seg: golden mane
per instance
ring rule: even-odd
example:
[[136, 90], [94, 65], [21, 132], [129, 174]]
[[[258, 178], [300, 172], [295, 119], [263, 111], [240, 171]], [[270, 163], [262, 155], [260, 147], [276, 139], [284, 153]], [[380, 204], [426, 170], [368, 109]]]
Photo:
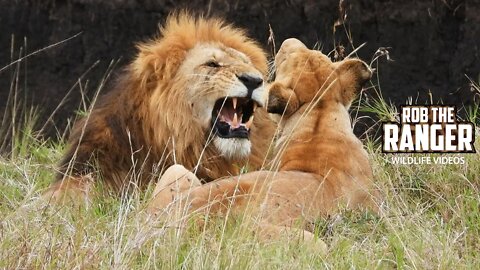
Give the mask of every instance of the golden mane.
[[[222, 176], [225, 170], [233, 174], [236, 170], [230, 162], [226, 162], [211, 146], [205, 147], [205, 131], [193, 123], [191, 109], [186, 102], [183, 89], [189, 80], [176, 73], [179, 67], [184, 60], [189, 50], [199, 43], [218, 43], [242, 52], [249, 57], [255, 67], [265, 75], [267, 71], [267, 60], [264, 52], [255, 41], [247, 37], [244, 31], [234, 27], [217, 18], [207, 19], [201, 17], [197, 18], [183, 12], [170, 16], [166, 21], [165, 26], [161, 28], [159, 37], [145, 43], [138, 45], [139, 52], [137, 57], [130, 67], [132, 74], [140, 83], [138, 87], [146, 89], [151, 94], [148, 114], [145, 119], [150, 125], [144, 125], [144, 135], [154, 133], [154, 138], [149, 138], [148, 144], [155, 148], [153, 152], [161, 152], [165, 151], [175, 157], [175, 161], [191, 169], [196, 166], [201, 156], [203, 157], [202, 163], [208, 162], [209, 171], [202, 172], [203, 176], [213, 179]], [[155, 128], [154, 132], [145, 129]]]
[[242, 52], [248, 56], [256, 68], [265, 75], [268, 68], [265, 54], [260, 48], [259, 44], [248, 37], [244, 30], [235, 27], [218, 18], [213, 18], [195, 17], [185, 12], [168, 16], [164, 26], [160, 28], [160, 36], [147, 42], [137, 45], [139, 52], [138, 56], [132, 65], [132, 69], [138, 78], [142, 78], [145, 83], [152, 75], [160, 82], [173, 77], [179, 65], [184, 59], [187, 52], [199, 43], [220, 43]]
[[[164, 168], [177, 163], [182, 164], [190, 170], [195, 169], [198, 176], [208, 181], [220, 177], [239, 173], [234, 160], [228, 160], [220, 155], [213, 145], [208, 143], [209, 132], [197, 122], [192, 112], [192, 105], [186, 97], [185, 90], [191, 81], [188, 74], [181, 74], [178, 69], [186, 59], [190, 51], [198, 44], [213, 44], [220, 48], [231, 48], [244, 54], [251, 60], [252, 69], [258, 70], [265, 76], [267, 72], [267, 60], [264, 52], [256, 42], [247, 37], [244, 31], [236, 28], [220, 19], [210, 19], [192, 16], [185, 12], [181, 12], [168, 17], [158, 37], [138, 45], [138, 53], [134, 60], [119, 77], [118, 81], [108, 93], [100, 98], [88, 116], [76, 122], [68, 139], [68, 149], [59, 165], [59, 173], [45, 196], [51, 196], [58, 199], [69, 192], [86, 194], [91, 183], [100, 176], [111, 186], [120, 192], [134, 180], [140, 188], [151, 181]], [[252, 145], [250, 163], [257, 167], [261, 164], [269, 146], [269, 141], [275, 129], [265, 110], [257, 110], [254, 121], [250, 128]]]

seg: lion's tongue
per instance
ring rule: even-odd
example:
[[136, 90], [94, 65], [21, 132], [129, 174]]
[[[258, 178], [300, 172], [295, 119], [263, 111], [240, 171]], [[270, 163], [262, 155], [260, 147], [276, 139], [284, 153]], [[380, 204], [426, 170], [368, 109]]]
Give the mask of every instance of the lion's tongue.
[[219, 115], [219, 120], [225, 122], [226, 122], [230, 125], [232, 129], [239, 128], [241, 123], [241, 119], [242, 115], [238, 115], [236, 111], [233, 107], [228, 106], [224, 106], [220, 112]]

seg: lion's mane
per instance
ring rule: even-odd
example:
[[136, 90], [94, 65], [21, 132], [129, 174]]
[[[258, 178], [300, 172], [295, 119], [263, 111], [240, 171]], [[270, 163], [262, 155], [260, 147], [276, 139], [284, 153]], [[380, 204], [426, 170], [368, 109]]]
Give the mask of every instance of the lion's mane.
[[[264, 52], [256, 42], [246, 36], [245, 32], [226, 23], [220, 19], [207, 19], [200, 17], [194, 17], [183, 12], [169, 17], [161, 29], [158, 37], [138, 45], [139, 52], [134, 60], [119, 77], [112, 91], [101, 97], [89, 115], [76, 123], [73, 128], [69, 141], [69, 148], [60, 165], [59, 181], [66, 175], [84, 175], [96, 173], [95, 168], [100, 168], [100, 174], [107, 182], [118, 188], [122, 187], [135, 174], [142, 184], [148, 182], [153, 172], [160, 172], [163, 167], [178, 163], [191, 170], [201, 161], [197, 171], [197, 175], [208, 180], [231, 174], [236, 174], [238, 169], [235, 165], [221, 157], [212, 144], [205, 146], [207, 133], [194, 121], [190, 106], [186, 100], [182, 91], [189, 82], [188, 78], [177, 72], [190, 49], [200, 42], [209, 43], [220, 43], [243, 53], [249, 57], [254, 67], [265, 75], [267, 71], [267, 60]], [[265, 135], [272, 133], [273, 127], [268, 122], [266, 113], [259, 112], [251, 129], [252, 151], [251, 165], [259, 165], [268, 146], [270, 137]]]

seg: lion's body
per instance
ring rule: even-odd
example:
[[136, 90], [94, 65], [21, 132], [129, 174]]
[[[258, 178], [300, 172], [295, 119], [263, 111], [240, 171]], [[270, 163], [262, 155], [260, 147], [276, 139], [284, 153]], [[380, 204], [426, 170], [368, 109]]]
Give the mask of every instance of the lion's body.
[[[185, 14], [169, 17], [161, 32], [161, 37], [140, 45], [137, 57], [121, 75], [114, 89], [100, 99], [90, 114], [75, 124], [68, 142], [69, 148], [62, 161], [56, 181], [45, 195], [59, 197], [64, 193], [73, 190], [84, 194], [92, 181], [99, 178], [118, 191], [123, 190], [132, 180], [136, 185], [143, 186], [167, 167], [176, 163], [182, 164], [190, 170], [196, 168], [197, 176], [207, 181], [225, 176], [238, 174], [239, 165], [234, 163], [248, 161], [250, 166], [258, 168], [264, 159], [275, 128], [268, 118], [266, 111], [261, 109], [255, 112], [255, 121], [250, 126], [251, 150], [249, 140], [240, 140], [239, 147], [232, 143], [231, 149], [226, 149], [227, 157], [211, 141], [212, 134], [205, 106], [212, 110], [216, 99], [232, 95], [232, 89], [241, 96], [246, 94], [246, 88], [237, 81], [244, 73], [261, 78], [267, 74], [267, 62], [263, 50], [242, 31], [215, 19], [197, 19]], [[207, 61], [206, 57], [227, 63], [221, 68], [212, 68], [199, 61]], [[263, 89], [261, 84], [257, 89], [250, 91], [248, 95], [262, 95]], [[237, 148], [242, 148], [242, 155], [234, 156]]]
[[[297, 40], [289, 40], [283, 44], [276, 58], [277, 77], [270, 87], [268, 111], [284, 114], [279, 126], [283, 129], [277, 143], [278, 171], [259, 171], [220, 180], [175, 194], [179, 199], [172, 207], [188, 206], [190, 212], [206, 209], [213, 213], [243, 212], [248, 208], [261, 224], [267, 224], [259, 229], [271, 232], [272, 227], [283, 226], [304, 225], [335, 212], [342, 206], [349, 209], [366, 208], [377, 210], [375, 199], [376, 193], [373, 183], [372, 171], [368, 159], [368, 155], [359, 139], [353, 134], [348, 108], [364, 82], [370, 78], [371, 73], [364, 63], [359, 60], [347, 60], [337, 63], [333, 63], [318, 51], [309, 50]], [[157, 188], [158, 196], [169, 197], [161, 203], [158, 198], [154, 198], [149, 209], [154, 213], [171, 201], [172, 196], [169, 191]], [[181, 169], [176, 167], [178, 181], [186, 181], [181, 177]], [[167, 183], [158, 183], [164, 188]], [[189, 179], [190, 184], [196, 182]]]

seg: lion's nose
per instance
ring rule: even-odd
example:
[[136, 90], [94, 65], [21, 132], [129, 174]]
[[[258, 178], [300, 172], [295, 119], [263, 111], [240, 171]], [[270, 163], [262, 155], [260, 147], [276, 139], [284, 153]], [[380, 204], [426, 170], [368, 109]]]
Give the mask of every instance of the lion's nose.
[[260, 77], [252, 75], [246, 74], [240, 74], [242, 75], [237, 75], [238, 79], [245, 85], [248, 91], [248, 96], [251, 96], [252, 92], [257, 88], [262, 85], [263, 81], [264, 80]]

